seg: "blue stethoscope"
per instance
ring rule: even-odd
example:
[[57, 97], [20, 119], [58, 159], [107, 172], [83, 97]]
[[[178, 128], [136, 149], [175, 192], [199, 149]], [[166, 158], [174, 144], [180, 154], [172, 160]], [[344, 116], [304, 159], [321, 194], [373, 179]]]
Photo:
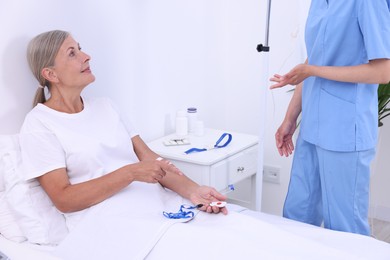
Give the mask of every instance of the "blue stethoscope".
[[[201, 152], [211, 150], [213, 149], [226, 147], [232, 140], [232, 135], [228, 133], [223, 133], [217, 141], [214, 146], [213, 146], [209, 148], [190, 148], [183, 153], [188, 154], [196, 152]], [[225, 138], [226, 140], [226, 141], [222, 144], [220, 144]], [[226, 137], [228, 138], [226, 139], [225, 137]]]

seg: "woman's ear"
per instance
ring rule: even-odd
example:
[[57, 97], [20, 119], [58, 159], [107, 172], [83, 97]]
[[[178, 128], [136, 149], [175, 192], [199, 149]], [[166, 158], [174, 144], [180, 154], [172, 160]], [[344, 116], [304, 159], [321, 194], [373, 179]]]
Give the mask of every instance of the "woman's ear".
[[41, 72], [41, 74], [47, 81], [52, 82], [57, 82], [58, 80], [56, 73], [51, 69], [49, 68], [43, 68]]

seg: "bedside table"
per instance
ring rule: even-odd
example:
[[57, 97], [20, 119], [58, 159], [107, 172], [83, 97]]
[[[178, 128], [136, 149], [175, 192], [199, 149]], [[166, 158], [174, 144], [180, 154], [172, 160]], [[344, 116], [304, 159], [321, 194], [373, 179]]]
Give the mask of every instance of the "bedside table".
[[[206, 185], [214, 187], [219, 191], [224, 191], [231, 184], [235, 185], [235, 190], [227, 194], [230, 202], [244, 206], [248, 208], [255, 209], [256, 201], [256, 178], [258, 155], [258, 136], [206, 128], [203, 136], [197, 136], [190, 134], [183, 137], [179, 137], [174, 134], [168, 135], [148, 143], [148, 146], [155, 152], [175, 164], [183, 173], [194, 181], [201, 185]], [[232, 134], [232, 142], [225, 147], [214, 149], [207, 151], [185, 154], [184, 151], [194, 147], [199, 148], [212, 147], [224, 132]], [[177, 139], [180, 138], [187, 138], [191, 144], [175, 146], [167, 146], [162, 143], [171, 139]], [[244, 180], [249, 180], [251, 184], [245, 186]], [[224, 143], [225, 139], [220, 143]]]

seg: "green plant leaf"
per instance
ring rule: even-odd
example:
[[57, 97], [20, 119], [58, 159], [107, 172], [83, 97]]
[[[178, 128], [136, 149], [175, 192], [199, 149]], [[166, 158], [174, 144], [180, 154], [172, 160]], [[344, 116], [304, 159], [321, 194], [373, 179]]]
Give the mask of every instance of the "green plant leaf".
[[378, 125], [379, 127], [383, 125], [383, 124], [382, 120], [386, 117], [390, 115], [390, 108], [387, 108], [387, 107], [390, 102], [390, 83], [386, 84], [379, 84], [378, 89]]

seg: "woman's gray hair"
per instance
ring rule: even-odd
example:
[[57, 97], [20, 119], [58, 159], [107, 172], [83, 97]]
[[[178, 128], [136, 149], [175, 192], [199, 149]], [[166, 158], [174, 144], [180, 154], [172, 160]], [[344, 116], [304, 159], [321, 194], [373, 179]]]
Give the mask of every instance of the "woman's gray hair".
[[50, 92], [50, 82], [43, 77], [41, 72], [45, 68], [49, 67], [54, 66], [54, 62], [57, 54], [61, 46], [65, 40], [70, 34], [69, 32], [59, 30], [47, 31], [49, 32], [42, 33], [33, 38], [28, 45], [27, 50], [27, 58], [29, 65], [30, 69], [35, 77], [39, 83], [39, 86], [36, 92], [33, 104], [34, 108], [38, 103], [42, 103], [46, 102], [44, 87], [47, 86]]

